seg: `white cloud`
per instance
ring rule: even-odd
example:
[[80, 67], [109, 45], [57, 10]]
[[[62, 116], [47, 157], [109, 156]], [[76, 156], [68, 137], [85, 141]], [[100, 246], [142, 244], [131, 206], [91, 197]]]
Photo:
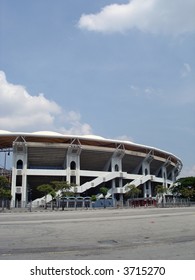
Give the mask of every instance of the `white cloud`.
[[163, 89], [150, 87], [145, 87], [145, 88], [138, 86], [134, 85], [130, 85], [130, 92], [134, 94], [134, 96], [148, 99], [155, 99], [153, 98], [159, 99], [163, 99], [164, 97]]
[[63, 110], [56, 102], [49, 100], [42, 94], [35, 96], [30, 95], [27, 91], [24, 86], [20, 85], [15, 85], [10, 83], [6, 80], [6, 76], [4, 72], [0, 70], [0, 129], [15, 131], [26, 131], [52, 130], [69, 134], [92, 134], [92, 130], [90, 125], [81, 122], [81, 115], [73, 111], [69, 112], [64, 112]]
[[73, 135], [77, 134], [84, 135], [88, 135], [92, 134], [92, 130], [89, 124], [85, 123], [81, 123], [81, 117], [80, 113], [73, 111], [71, 111], [64, 115], [64, 122], [68, 124], [69, 128], [66, 128], [62, 127], [60, 131], [66, 134], [73, 134]]
[[151, 99], [156, 98], [160, 98], [162, 99], [164, 97], [163, 92], [163, 90], [161, 89], [149, 87], [148, 87], [144, 89], [144, 91], [146, 98]]
[[125, 32], [131, 29], [135, 28], [141, 31], [155, 33], [173, 34], [176, 35], [195, 31], [195, 19], [194, 15], [195, 5], [195, 0], [189, 0], [181, 1], [175, 0], [132, 0], [125, 4], [112, 4], [104, 7], [99, 13], [93, 14], [83, 14], [80, 19], [78, 25], [82, 29], [86, 29], [90, 31], [107, 32]]
[[133, 138], [129, 136], [125, 135], [121, 135], [121, 136], [116, 137], [117, 140], [126, 141], [134, 142]]
[[188, 63], [184, 63], [181, 71], [181, 77], [183, 78], [187, 77], [190, 73], [191, 71], [191, 67]]

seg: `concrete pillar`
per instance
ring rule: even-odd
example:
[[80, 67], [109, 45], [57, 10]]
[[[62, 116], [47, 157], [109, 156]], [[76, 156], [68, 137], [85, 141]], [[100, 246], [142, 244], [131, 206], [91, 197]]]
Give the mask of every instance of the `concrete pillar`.
[[120, 194], [120, 206], [123, 207], [123, 194]]
[[67, 176], [67, 181], [71, 183], [72, 183], [73, 179], [75, 179], [75, 181], [74, 183], [78, 186], [80, 186], [80, 173], [79, 175], [80, 167], [80, 157], [81, 149], [79, 145], [71, 145], [68, 149], [66, 160]]
[[[125, 153], [124, 150], [124, 148], [117, 148], [113, 154], [111, 160], [111, 172], [122, 172], [122, 159]], [[123, 179], [124, 178], [118, 177], [118, 184], [120, 185], [116, 185], [116, 181], [115, 177], [112, 181], [112, 194], [113, 206], [115, 207], [117, 203], [116, 199], [115, 198], [115, 194], [114, 192], [116, 187], [118, 187], [122, 188], [123, 186]], [[121, 194], [120, 196], [120, 205], [121, 203]], [[123, 194], [122, 196], [122, 205], [123, 203]]]
[[144, 198], [146, 198], [149, 197], [147, 198], [152, 197], [151, 185], [151, 181], [146, 181], [148, 182], [144, 183]]
[[[25, 142], [14, 142], [13, 145], [13, 158], [12, 177], [12, 181], [11, 192], [12, 196], [11, 207], [17, 207], [15, 206], [21, 207], [23, 208], [27, 206], [28, 199], [27, 194], [27, 146]], [[20, 197], [20, 203], [16, 203], [16, 196]]]
[[162, 167], [162, 171], [163, 185], [165, 187], [167, 187], [167, 171], [166, 166], [163, 165]]

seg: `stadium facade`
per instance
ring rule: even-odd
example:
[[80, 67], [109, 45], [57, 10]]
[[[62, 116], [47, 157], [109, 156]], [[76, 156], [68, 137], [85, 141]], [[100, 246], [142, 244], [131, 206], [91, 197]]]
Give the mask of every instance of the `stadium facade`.
[[141, 189], [141, 198], [153, 198], [156, 196], [155, 187], [160, 184], [168, 188], [174, 183], [182, 168], [182, 161], [177, 157], [170, 153], [156, 148], [138, 144], [132, 142], [108, 139], [92, 135], [85, 136], [67, 135], [51, 132], [20, 133], [5, 131], [0, 131], [0, 147], [1, 151], [8, 151], [13, 153], [12, 158], [12, 184], [11, 188], [12, 192], [12, 207], [26, 207], [30, 199], [29, 194], [31, 192], [31, 199], [38, 204], [40, 195], [37, 191], [37, 186], [42, 184], [49, 183], [54, 180], [61, 181], [63, 180], [76, 185], [76, 191], [79, 196], [90, 196], [94, 194], [98, 195], [101, 186], [106, 186], [109, 190], [107, 196], [113, 199], [114, 205], [123, 200], [124, 195], [129, 189], [127, 184], [132, 184]]

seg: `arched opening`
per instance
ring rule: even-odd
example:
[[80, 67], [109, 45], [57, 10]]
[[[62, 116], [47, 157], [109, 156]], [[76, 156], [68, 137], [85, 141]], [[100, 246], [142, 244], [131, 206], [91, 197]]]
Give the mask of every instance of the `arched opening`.
[[23, 169], [23, 161], [22, 160], [18, 160], [17, 163], [17, 169]]
[[74, 161], [73, 160], [70, 164], [70, 169], [72, 170], [76, 170], [76, 162]]
[[146, 167], [145, 169], [145, 175], [149, 174], [148, 173], [148, 171]]
[[119, 171], [119, 167], [116, 163], [115, 167], [115, 171]]

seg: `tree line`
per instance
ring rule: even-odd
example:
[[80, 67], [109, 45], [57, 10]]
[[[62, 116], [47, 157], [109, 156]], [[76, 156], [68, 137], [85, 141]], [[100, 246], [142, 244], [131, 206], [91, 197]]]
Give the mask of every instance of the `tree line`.
[[[191, 176], [192, 177], [187, 177], [181, 178], [176, 181], [171, 188], [167, 188], [162, 185], [157, 185], [155, 190], [158, 196], [162, 196], [167, 193], [171, 194], [174, 196], [182, 198], [186, 198], [190, 200], [195, 201], [195, 177]], [[66, 181], [53, 181], [48, 184], [43, 184], [38, 186], [37, 189], [41, 194], [45, 196], [45, 208], [47, 208], [47, 200], [46, 200], [48, 193], [52, 198], [51, 204], [52, 202], [52, 208], [54, 207], [53, 200], [56, 199], [69, 196], [76, 195], [76, 185], [71, 184]], [[5, 200], [9, 201], [9, 205], [12, 198], [11, 193], [11, 187], [8, 179], [4, 176], [0, 176], [0, 199], [2, 202], [2, 209], [4, 208]], [[125, 195], [125, 199], [132, 198], [136, 198], [140, 196], [141, 190], [134, 185], [130, 183], [128, 186], [128, 190]], [[104, 186], [100, 188], [99, 193], [103, 195], [104, 201], [108, 192], [108, 188]], [[96, 195], [92, 195], [91, 201], [96, 201], [97, 199]], [[104, 207], [106, 205], [104, 202]]]

